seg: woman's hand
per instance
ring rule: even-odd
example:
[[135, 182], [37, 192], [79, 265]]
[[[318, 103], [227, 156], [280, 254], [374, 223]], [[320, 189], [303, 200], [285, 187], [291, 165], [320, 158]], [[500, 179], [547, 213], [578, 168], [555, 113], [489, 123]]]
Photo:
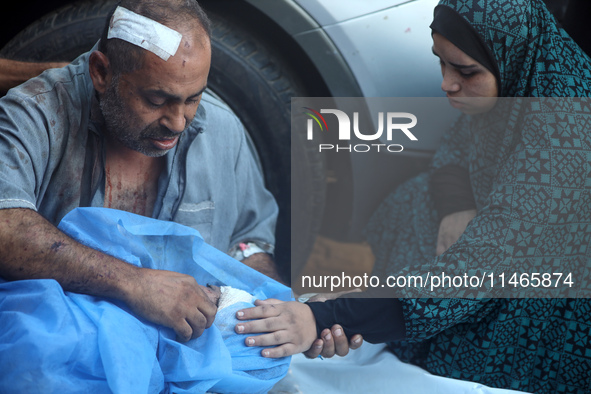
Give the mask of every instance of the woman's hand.
[[311, 348], [303, 354], [308, 358], [317, 358], [319, 355], [325, 358], [330, 358], [336, 355], [341, 356], [346, 356], [350, 350], [358, 349], [363, 343], [363, 337], [359, 334], [354, 335], [349, 342], [340, 324], [334, 324], [331, 329], [325, 328], [321, 333], [321, 338], [315, 340]]
[[436, 250], [436, 256], [440, 255], [446, 251], [452, 244], [456, 242], [465, 230], [468, 224], [476, 215], [477, 211], [475, 209], [471, 209], [453, 213], [448, 215], [443, 218], [440, 224], [439, 229]]
[[293, 301], [285, 302], [273, 299], [255, 301], [255, 307], [241, 310], [236, 313], [237, 320], [253, 320], [237, 324], [234, 330], [239, 334], [246, 334], [265, 333], [258, 336], [250, 336], [245, 339], [246, 346], [276, 347], [263, 349], [261, 353], [263, 357], [275, 358], [284, 357], [306, 351], [311, 348], [317, 337], [315, 318], [310, 308], [305, 304]]
[[255, 301], [256, 307], [242, 310], [237, 312], [237, 319], [242, 320], [259, 319], [236, 325], [235, 329], [238, 334], [253, 334], [264, 333], [263, 335], [245, 338], [246, 346], [276, 346], [278, 347], [264, 349], [261, 354], [265, 357], [275, 358], [288, 356], [302, 352], [309, 358], [315, 358], [319, 356], [329, 358], [335, 355], [344, 356], [351, 350], [358, 349], [363, 343], [363, 337], [358, 334], [353, 336], [349, 341], [340, 325], [336, 324], [332, 327], [324, 329], [321, 334], [321, 338], [316, 338], [316, 322], [310, 308], [305, 304], [297, 302], [285, 302], [273, 299]]
[[[308, 358], [315, 358], [319, 356], [326, 358], [330, 358], [336, 355], [343, 357], [347, 355], [350, 350], [358, 349], [363, 343], [363, 337], [359, 334], [354, 335], [349, 341], [342, 328], [338, 323], [329, 328], [325, 328], [321, 333], [320, 338], [315, 340], [311, 348], [303, 354]], [[358, 287], [356, 289], [333, 293], [323, 293], [312, 296], [308, 301], [313, 302], [323, 302], [337, 298], [349, 293], [358, 292], [363, 292]]]

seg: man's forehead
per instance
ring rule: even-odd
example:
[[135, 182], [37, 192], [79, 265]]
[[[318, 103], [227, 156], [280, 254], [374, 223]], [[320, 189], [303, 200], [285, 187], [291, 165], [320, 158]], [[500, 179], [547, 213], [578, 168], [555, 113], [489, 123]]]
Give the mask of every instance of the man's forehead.
[[[207, 82], [207, 70], [199, 71], [200, 67], [188, 67], [187, 73], [183, 73], [177, 63], [171, 65], [170, 61], [165, 63], [156, 58], [154, 63], [147, 61], [143, 62], [143, 67], [122, 75], [122, 79], [141, 93], [172, 99], [181, 100], [200, 95], [205, 90]], [[150, 53], [145, 55], [150, 57]]]
[[187, 90], [187, 94], [186, 92], [185, 95], [181, 95], [175, 92], [159, 88], [152, 88], [148, 87], [141, 90], [146, 94], [157, 96], [168, 100], [175, 101], [183, 101], [189, 98], [195, 98], [201, 95], [205, 91], [206, 87], [204, 84], [200, 89], [196, 90]]

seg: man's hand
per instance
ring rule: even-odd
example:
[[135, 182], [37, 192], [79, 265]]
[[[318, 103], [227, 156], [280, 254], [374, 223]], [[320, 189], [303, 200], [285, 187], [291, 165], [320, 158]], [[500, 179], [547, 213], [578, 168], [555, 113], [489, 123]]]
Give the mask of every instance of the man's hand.
[[341, 356], [346, 356], [350, 350], [358, 349], [363, 343], [363, 337], [359, 334], [354, 335], [349, 342], [341, 326], [335, 323], [330, 329], [326, 328], [321, 332], [321, 339], [315, 340], [311, 348], [303, 354], [308, 358], [317, 358], [319, 355], [325, 358], [330, 358], [336, 355]]
[[116, 299], [126, 302], [131, 310], [147, 320], [172, 328], [176, 331], [179, 340], [186, 341], [202, 334], [203, 330], [212, 325], [217, 309], [192, 276], [167, 271], [139, 268], [76, 242], [64, 234], [36, 212], [28, 209], [2, 209], [0, 215], [0, 275], [7, 280], [39, 279], [50, 278], [55, 280], [67, 291]]
[[258, 319], [252, 321], [236, 324], [235, 331], [240, 334], [266, 333], [258, 336], [247, 337], [244, 342], [248, 346], [260, 346], [264, 347], [273, 346], [277, 347], [263, 349], [261, 353], [263, 357], [276, 358], [288, 356], [309, 350], [317, 337], [315, 318], [310, 308], [305, 304], [297, 302], [283, 302], [272, 298], [264, 301], [260, 300], [255, 301], [256, 307], [238, 311], [236, 316], [240, 320]]
[[443, 218], [440, 224], [439, 229], [436, 250], [436, 255], [439, 255], [445, 252], [452, 244], [456, 242], [465, 230], [469, 222], [476, 216], [477, 212], [474, 208], [470, 210], [460, 211], [448, 215]]
[[210, 327], [214, 320], [217, 308], [203, 288], [190, 276], [170, 271], [146, 269], [141, 268], [139, 272], [141, 273], [125, 301], [133, 312], [153, 322], [172, 328], [176, 332], [178, 341], [183, 342], [199, 337], [205, 329]]

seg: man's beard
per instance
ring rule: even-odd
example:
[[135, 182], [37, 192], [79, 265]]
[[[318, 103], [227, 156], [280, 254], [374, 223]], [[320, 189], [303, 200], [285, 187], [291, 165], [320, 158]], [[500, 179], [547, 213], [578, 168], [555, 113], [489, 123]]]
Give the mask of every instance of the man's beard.
[[168, 139], [176, 137], [181, 134], [173, 132], [157, 123], [148, 126], [142, 129], [132, 126], [143, 123], [138, 119], [133, 117], [118, 93], [119, 77], [114, 77], [110, 85], [100, 99], [100, 106], [104, 119], [106, 132], [111, 139], [118, 141], [123, 145], [130, 149], [151, 157], [160, 157], [165, 155], [168, 151], [155, 148], [151, 143], [149, 139]]

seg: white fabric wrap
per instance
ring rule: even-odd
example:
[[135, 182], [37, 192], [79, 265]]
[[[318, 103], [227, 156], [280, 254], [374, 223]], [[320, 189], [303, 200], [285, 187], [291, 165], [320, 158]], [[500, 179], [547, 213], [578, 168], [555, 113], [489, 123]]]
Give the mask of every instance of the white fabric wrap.
[[220, 297], [218, 301], [218, 311], [219, 311], [230, 305], [240, 302], [252, 303], [254, 297], [246, 291], [239, 289], [233, 288], [229, 286], [221, 286], [220, 289], [221, 293]]
[[182, 34], [153, 20], [137, 14], [123, 7], [117, 6], [110, 24], [107, 39], [118, 38], [145, 49], [153, 53], [166, 61], [175, 54], [180, 44], [182, 38]]

